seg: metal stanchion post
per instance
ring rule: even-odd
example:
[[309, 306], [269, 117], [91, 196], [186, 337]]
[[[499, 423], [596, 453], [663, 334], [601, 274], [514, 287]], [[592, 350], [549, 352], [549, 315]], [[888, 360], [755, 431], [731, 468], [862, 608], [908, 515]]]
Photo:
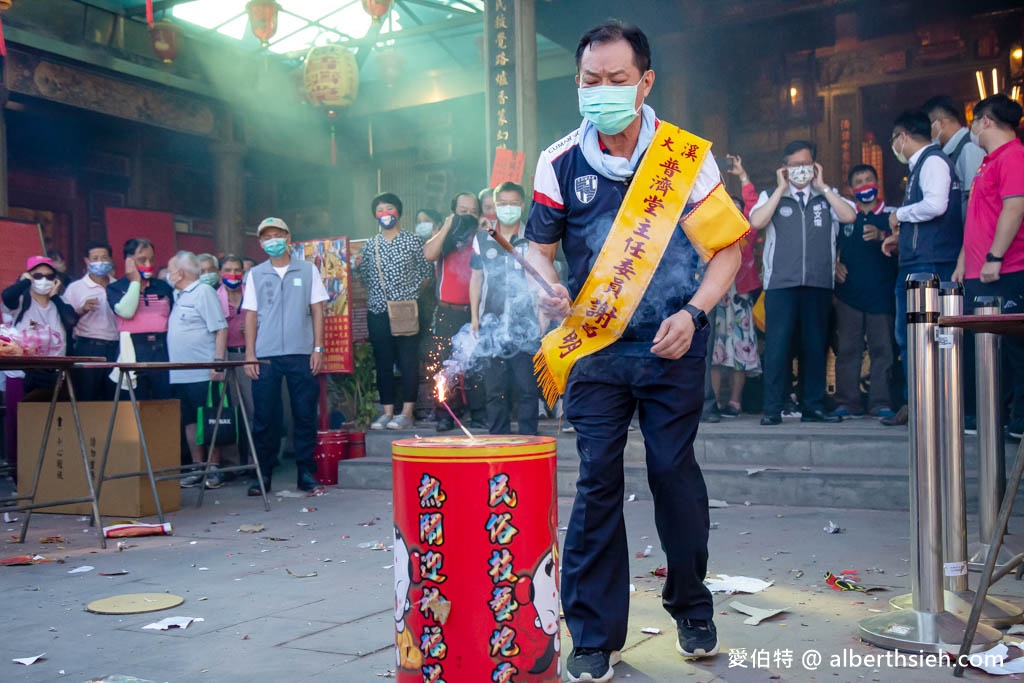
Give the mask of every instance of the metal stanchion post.
[[[938, 407], [936, 399], [937, 361], [938, 345], [935, 338], [939, 313], [938, 291], [939, 283], [935, 275], [918, 273], [908, 276], [906, 284], [909, 370], [910, 463], [911, 575], [911, 607], [865, 619], [858, 624], [861, 640], [886, 648], [936, 653], [950, 651], [962, 641], [967, 621], [945, 610], [943, 580]], [[992, 627], [980, 625], [971, 644], [971, 651], [989, 649], [1001, 640], [1001, 633]]]
[[[989, 542], [995, 532], [999, 506], [1005, 493], [1006, 481], [1004, 441], [1001, 429], [1000, 408], [1001, 387], [1000, 370], [1000, 337], [994, 334], [975, 332], [977, 425], [979, 462], [978, 481], [979, 486], [978, 497], [980, 528], [979, 542], [971, 545], [969, 568], [977, 572], [984, 565], [990, 547]], [[1002, 300], [998, 297], [978, 296], [973, 301], [975, 315], [995, 315], [1001, 313]], [[996, 567], [1001, 568], [1014, 554], [1003, 544], [996, 559]]]
[[[975, 593], [968, 588], [964, 454], [963, 445], [963, 405], [961, 387], [961, 352], [963, 329], [956, 327], [936, 327], [938, 370], [938, 397], [939, 441], [942, 487], [943, 547], [944, 556], [943, 571], [945, 577], [944, 608], [964, 620], [969, 616]], [[1020, 621], [1024, 616], [1021, 609], [1007, 602], [987, 596], [981, 618], [981, 622], [1000, 629]], [[959, 283], [943, 282], [938, 290], [941, 316], [959, 316], [963, 314], [963, 288]], [[906, 609], [912, 606], [913, 594], [904, 594], [889, 600], [894, 609]]]

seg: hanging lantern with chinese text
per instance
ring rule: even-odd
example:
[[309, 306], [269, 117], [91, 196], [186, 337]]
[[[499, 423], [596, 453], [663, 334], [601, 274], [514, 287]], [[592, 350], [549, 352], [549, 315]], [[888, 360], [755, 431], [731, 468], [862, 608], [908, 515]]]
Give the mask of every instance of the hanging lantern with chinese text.
[[392, 0], [362, 0], [362, 4], [364, 11], [372, 17], [374, 21], [381, 21], [383, 17], [389, 13], [392, 4]]
[[314, 46], [306, 56], [304, 72], [304, 82], [307, 98], [311, 104], [325, 108], [330, 125], [332, 166], [336, 164], [336, 148], [334, 124], [337, 117], [337, 109], [348, 106], [354, 102], [358, 93], [359, 80], [358, 67], [355, 57], [352, 51], [340, 45]]
[[153, 25], [150, 29], [151, 46], [157, 57], [167, 64], [172, 63], [176, 57], [181, 37], [181, 29], [170, 21], [163, 19]]
[[[0, 18], [0, 56], [6, 57], [7, 53], [6, 44], [2, 28], [2, 18]], [[0, 13], [9, 9], [12, 5], [13, 0], [0, 0]]]
[[251, 0], [246, 6], [249, 21], [252, 32], [260, 41], [263, 48], [267, 48], [270, 40], [277, 31], [277, 24], [280, 7], [275, 0]]

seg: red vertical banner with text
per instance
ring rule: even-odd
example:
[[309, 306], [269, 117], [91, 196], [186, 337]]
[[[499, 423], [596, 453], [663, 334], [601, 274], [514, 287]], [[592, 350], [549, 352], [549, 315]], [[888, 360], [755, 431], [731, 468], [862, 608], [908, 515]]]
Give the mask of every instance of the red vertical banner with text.
[[497, 148], [495, 152], [489, 187], [494, 188], [507, 181], [522, 184], [525, 162], [525, 153], [504, 148]]
[[312, 262], [319, 270], [329, 297], [324, 306], [324, 373], [351, 373], [354, 367], [353, 358], [350, 295], [350, 273], [348, 263], [348, 237], [336, 237], [292, 243], [292, 257]]

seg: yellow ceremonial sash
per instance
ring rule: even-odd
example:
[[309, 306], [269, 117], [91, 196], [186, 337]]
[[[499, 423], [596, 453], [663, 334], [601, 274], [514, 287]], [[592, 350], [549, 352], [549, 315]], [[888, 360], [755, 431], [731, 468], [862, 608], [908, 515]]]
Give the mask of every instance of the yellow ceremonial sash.
[[[570, 371], [577, 360], [608, 346], [621, 337], [645, 293], [679, 221], [711, 143], [662, 120], [635, 174], [605, 242], [587, 279], [560, 326], [546, 335], [534, 360], [535, 371], [545, 400], [551, 406], [565, 390]], [[720, 183], [687, 217], [683, 228], [691, 242], [704, 259], [741, 238], [750, 227]]]

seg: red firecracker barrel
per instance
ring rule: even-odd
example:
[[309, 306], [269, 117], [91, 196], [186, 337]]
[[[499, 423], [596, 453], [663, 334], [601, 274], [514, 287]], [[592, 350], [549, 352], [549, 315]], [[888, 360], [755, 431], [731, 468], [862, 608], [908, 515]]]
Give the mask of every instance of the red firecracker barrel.
[[338, 465], [340, 460], [347, 459], [348, 441], [348, 433], [344, 431], [332, 430], [334, 431], [318, 431], [316, 448], [314, 454], [317, 470], [316, 477], [322, 485], [338, 485]]
[[557, 542], [556, 441], [549, 437], [513, 436], [464, 436], [398, 440], [393, 443], [393, 481], [395, 528], [395, 613], [397, 679], [402, 682], [493, 683], [553, 683], [560, 680], [559, 601], [559, 562]]

